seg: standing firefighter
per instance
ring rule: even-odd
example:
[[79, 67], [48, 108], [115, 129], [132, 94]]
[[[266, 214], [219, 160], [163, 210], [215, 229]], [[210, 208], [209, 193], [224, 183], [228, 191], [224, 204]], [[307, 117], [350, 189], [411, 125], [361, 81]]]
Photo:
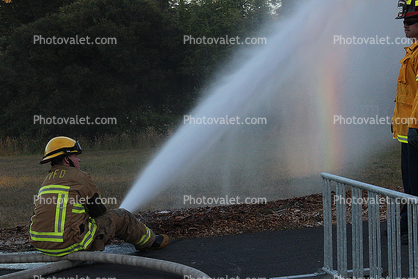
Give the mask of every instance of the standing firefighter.
[[135, 248], [139, 250], [147, 248], [156, 249], [161, 249], [169, 244], [169, 238], [164, 235], [157, 235], [137, 219], [131, 213], [124, 209], [107, 210], [102, 202], [98, 188], [88, 174], [79, 170], [80, 159], [76, 155], [83, 153], [79, 143], [69, 137], [55, 137], [49, 141], [46, 146], [44, 156], [40, 164], [50, 162], [52, 167], [45, 179], [38, 193], [30, 228], [30, 243], [37, 249], [45, 254], [53, 256], [62, 256], [80, 250], [103, 250], [106, 243], [111, 237], [115, 236], [135, 245]]
[[[418, 196], [418, 100], [417, 96], [418, 82], [418, 1], [404, 0], [398, 1], [398, 15], [397, 19], [403, 19], [405, 36], [412, 40], [411, 47], [405, 47], [406, 53], [405, 57], [400, 61], [401, 66], [397, 84], [397, 91], [395, 108], [392, 120], [393, 136], [401, 142], [401, 167], [403, 184], [405, 193]], [[401, 229], [403, 233], [402, 241], [406, 240], [407, 222], [407, 207], [403, 206], [401, 213]]]

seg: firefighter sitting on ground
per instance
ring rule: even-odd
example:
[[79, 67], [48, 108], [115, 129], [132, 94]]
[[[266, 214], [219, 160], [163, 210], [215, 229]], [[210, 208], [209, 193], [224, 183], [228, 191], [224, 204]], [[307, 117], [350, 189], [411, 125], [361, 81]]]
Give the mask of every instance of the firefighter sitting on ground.
[[103, 250], [108, 240], [114, 236], [134, 245], [136, 249], [140, 250], [148, 248], [153, 249], [161, 249], [169, 244], [169, 238], [165, 235], [155, 235], [154, 232], [137, 219], [128, 210], [120, 209], [107, 210], [101, 201], [98, 188], [93, 182], [89, 174], [79, 170], [80, 159], [76, 156], [82, 152], [79, 142], [67, 137], [55, 137], [49, 141], [45, 149], [44, 157], [39, 164], [50, 162], [52, 166], [38, 193], [30, 228], [30, 243], [38, 250], [47, 255], [56, 256], [62, 256], [80, 250]]

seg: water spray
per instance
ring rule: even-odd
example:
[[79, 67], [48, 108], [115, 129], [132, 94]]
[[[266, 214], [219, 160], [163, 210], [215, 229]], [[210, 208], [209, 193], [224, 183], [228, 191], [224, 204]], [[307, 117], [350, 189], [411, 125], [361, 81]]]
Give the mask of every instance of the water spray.
[[[354, 125], [334, 123], [335, 115], [348, 118], [357, 117], [364, 119], [378, 116], [385, 118], [392, 114], [396, 86], [397, 66], [401, 57], [396, 56], [404, 46], [397, 44], [396, 37], [403, 36], [402, 27], [393, 19], [396, 12], [393, 1], [385, 0], [374, 3], [360, 0], [348, 1], [322, 0], [318, 1], [305, 1], [299, 5], [295, 14], [276, 24], [274, 34], [268, 38], [268, 44], [255, 47], [253, 52], [241, 54], [248, 59], [232, 73], [228, 72], [210, 86], [201, 102], [185, 117], [196, 120], [211, 119], [213, 124], [183, 123], [145, 168], [122, 202], [121, 207], [133, 212], [155, 199], [155, 205], [166, 202], [157, 195], [167, 189], [174, 191], [170, 206], [184, 206], [181, 196], [186, 195], [219, 195], [258, 196], [261, 191], [271, 200], [307, 195], [320, 192], [320, 181], [318, 173], [325, 171], [337, 173], [348, 164], [359, 166], [365, 157], [391, 142], [390, 125]], [[267, 125], [226, 125], [214, 124], [215, 119], [238, 117], [242, 120], [248, 117], [259, 116], [267, 118]], [[375, 38], [385, 38], [385, 45]]]

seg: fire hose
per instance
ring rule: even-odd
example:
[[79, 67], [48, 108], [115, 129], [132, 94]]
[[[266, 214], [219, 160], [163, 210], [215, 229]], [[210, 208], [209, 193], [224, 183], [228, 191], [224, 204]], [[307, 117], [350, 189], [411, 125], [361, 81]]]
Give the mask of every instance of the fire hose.
[[102, 263], [110, 263], [126, 265], [147, 268], [155, 270], [162, 271], [178, 275], [189, 276], [189, 278], [204, 279], [211, 279], [208, 275], [194, 268], [185, 265], [162, 260], [155, 259], [137, 256], [126, 255], [97, 252], [78, 251], [61, 257], [48, 256], [40, 253], [20, 254], [6, 254], [0, 255], [0, 263], [23, 263], [46, 262], [50, 263], [43, 266], [13, 273], [0, 276], [0, 279], [9, 278], [35, 278], [36, 275], [40, 276], [50, 274], [74, 267], [84, 261], [90, 261]]

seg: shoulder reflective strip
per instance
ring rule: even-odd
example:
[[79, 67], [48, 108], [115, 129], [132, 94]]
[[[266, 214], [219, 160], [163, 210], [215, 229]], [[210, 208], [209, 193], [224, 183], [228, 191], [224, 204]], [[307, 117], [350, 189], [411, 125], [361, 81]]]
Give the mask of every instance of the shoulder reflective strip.
[[83, 205], [82, 204], [78, 204], [74, 203], [72, 208], [72, 212], [75, 213], [85, 213], [85, 209]]
[[94, 221], [89, 224], [89, 230], [84, 237], [82, 241], [71, 246], [63, 249], [55, 249], [51, 250], [43, 249], [38, 249], [38, 250], [47, 255], [54, 256], [63, 256], [67, 254], [81, 250], [85, 250], [90, 244], [94, 239], [94, 236], [96, 232], [97, 228], [97, 226]]
[[408, 5], [410, 5], [412, 1], [413, 0], [407, 0], [406, 3]]
[[38, 195], [44, 194], [47, 193], [67, 192], [68, 192], [70, 188], [69, 186], [55, 185], [47, 185], [49, 186], [44, 186], [39, 190]]
[[143, 235], [140, 240], [136, 245], [137, 246], [141, 246], [147, 243], [147, 242], [151, 237], [151, 232], [149, 228], [147, 227], [146, 226], [147, 232], [146, 230], [146, 234]]

